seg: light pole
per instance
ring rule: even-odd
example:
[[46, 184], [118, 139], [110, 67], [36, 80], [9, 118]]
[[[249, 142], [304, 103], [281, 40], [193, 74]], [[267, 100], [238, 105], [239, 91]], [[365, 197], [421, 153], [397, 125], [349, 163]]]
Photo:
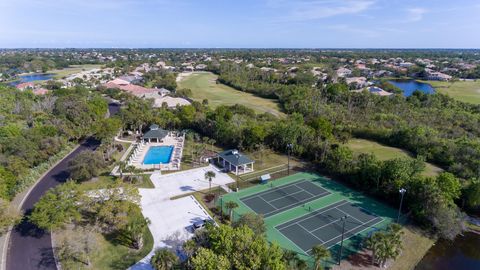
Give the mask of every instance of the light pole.
[[342, 264], [341, 263], [342, 254], [343, 248], [344, 235], [345, 229], [345, 223], [348, 217], [348, 215], [345, 215], [339, 220], [343, 222], [342, 227], [342, 229], [341, 244], [338, 259], [338, 265]]
[[287, 146], [287, 170], [289, 176], [290, 173], [290, 154], [293, 147], [293, 144], [292, 143], [288, 143]]
[[406, 189], [402, 188], [399, 191], [399, 192], [401, 195], [401, 199], [398, 213], [397, 222], [398, 223], [399, 223], [402, 207], [404, 195], [406, 193]]

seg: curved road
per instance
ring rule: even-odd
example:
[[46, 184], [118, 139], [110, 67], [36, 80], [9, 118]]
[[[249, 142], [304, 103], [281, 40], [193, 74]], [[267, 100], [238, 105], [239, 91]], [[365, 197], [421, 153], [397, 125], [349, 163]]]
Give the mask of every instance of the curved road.
[[[21, 223], [12, 230], [9, 241], [7, 254], [6, 265], [6, 270], [26, 270], [49, 269], [57, 269], [54, 259], [50, 233], [40, 229], [33, 224], [24, 219]], [[92, 138], [87, 138], [75, 151], [70, 154], [56, 166], [49, 171], [35, 186], [24, 201], [21, 208], [28, 217], [34, 205], [46, 191], [68, 180], [69, 174], [67, 170], [68, 162], [74, 158], [81, 152], [87, 150], [94, 150], [100, 145], [99, 141]], [[114, 103], [109, 103], [109, 109], [110, 115], [116, 114], [119, 110], [119, 105]]]

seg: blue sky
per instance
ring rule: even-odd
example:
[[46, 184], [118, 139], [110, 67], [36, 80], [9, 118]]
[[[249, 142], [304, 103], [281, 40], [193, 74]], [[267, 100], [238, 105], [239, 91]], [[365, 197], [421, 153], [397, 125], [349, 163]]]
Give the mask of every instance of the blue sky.
[[0, 0], [0, 47], [185, 47], [189, 47], [295, 48], [480, 48], [480, 0], [295, 0], [176, 0], [172, 1], [162, 0]]

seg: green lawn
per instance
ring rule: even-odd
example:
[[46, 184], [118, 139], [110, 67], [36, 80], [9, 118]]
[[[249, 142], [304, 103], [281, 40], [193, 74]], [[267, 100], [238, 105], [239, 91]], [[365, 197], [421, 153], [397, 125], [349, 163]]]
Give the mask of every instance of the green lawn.
[[178, 89], [186, 88], [191, 89], [193, 93], [192, 99], [200, 101], [204, 99], [208, 99], [211, 106], [216, 107], [220, 105], [229, 105], [240, 104], [253, 109], [259, 113], [263, 113], [267, 112], [277, 116], [284, 116], [284, 113], [282, 113], [278, 101], [271, 99], [262, 98], [246, 92], [242, 92], [220, 83], [216, 83], [217, 75], [207, 72], [198, 72], [186, 77], [178, 83]]
[[82, 71], [87, 70], [98, 68], [99, 68], [103, 65], [93, 64], [85, 64], [83, 65], [72, 65], [67, 68], [48, 71], [48, 73], [54, 74], [54, 79], [61, 79], [68, 76], [72, 74], [78, 73]]
[[[356, 153], [371, 153], [375, 155], [378, 159], [382, 160], [386, 160], [401, 157], [411, 157], [410, 153], [404, 150], [398, 148], [386, 146], [373, 141], [362, 139], [351, 139], [347, 145], [350, 149]], [[444, 170], [430, 163], [426, 163], [426, 167], [424, 175], [429, 176], [434, 176], [438, 174]]]
[[416, 265], [420, 262], [423, 257], [434, 244], [435, 240], [428, 236], [424, 232], [417, 228], [412, 226], [407, 226], [403, 228], [404, 234], [402, 238], [403, 242], [403, 249], [401, 254], [392, 264], [389, 268], [391, 270], [395, 270], [414, 269]]
[[475, 104], [480, 104], [480, 80], [475, 81], [456, 81], [452, 82], [434, 81], [422, 81], [430, 84], [439, 92], [448, 95], [453, 98], [465, 102]]

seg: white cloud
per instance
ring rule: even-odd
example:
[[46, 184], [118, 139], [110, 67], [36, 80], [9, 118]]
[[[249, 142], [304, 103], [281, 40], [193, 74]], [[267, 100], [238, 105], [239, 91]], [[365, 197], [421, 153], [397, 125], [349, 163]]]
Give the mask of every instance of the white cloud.
[[411, 22], [419, 21], [423, 19], [424, 14], [428, 12], [426, 9], [422, 8], [411, 8], [407, 10], [408, 14], [407, 20]]
[[300, 0], [296, 1], [274, 0], [270, 0], [267, 2], [270, 7], [286, 10], [286, 20], [303, 21], [321, 19], [340, 15], [361, 13], [371, 7], [376, 2], [373, 0], [346, 0], [342, 1], [330, 0]]

